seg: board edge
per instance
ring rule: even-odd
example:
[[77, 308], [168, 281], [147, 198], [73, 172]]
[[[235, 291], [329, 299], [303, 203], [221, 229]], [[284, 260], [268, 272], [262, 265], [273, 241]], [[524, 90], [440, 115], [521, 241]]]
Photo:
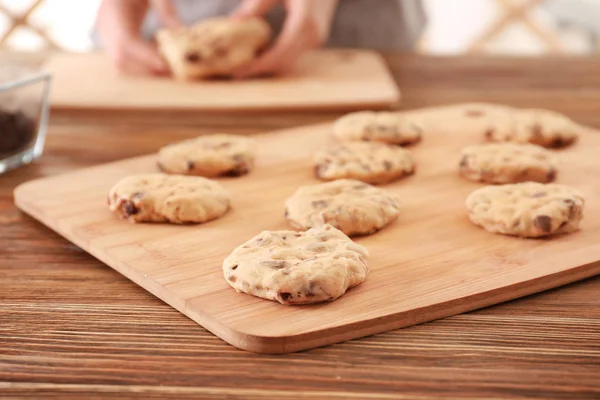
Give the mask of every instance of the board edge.
[[[596, 261], [587, 264], [514, 284], [442, 303], [436, 303], [421, 308], [336, 327], [292, 336], [269, 337], [240, 331], [227, 327], [228, 331], [232, 332], [233, 336], [218, 335], [222, 340], [239, 349], [259, 354], [288, 354], [332, 345], [413, 326], [497, 305], [531, 295], [536, 294], [595, 276], [600, 274], [600, 261]], [[439, 309], [439, 312], [431, 314], [427, 317], [421, 317], [417, 314], [427, 314], [430, 309]], [[187, 316], [211, 332], [212, 330], [199, 323], [193, 316]], [[510, 293], [505, 294], [508, 289]]]
[[[329, 112], [358, 111], [364, 109], [379, 109], [384, 110], [396, 108], [401, 105], [403, 96], [388, 63], [382, 53], [371, 49], [349, 49], [370, 56], [381, 66], [383, 74], [389, 84], [390, 94], [379, 99], [357, 103], [344, 102], [340, 101], [322, 105], [317, 104], [268, 106], [220, 106], [216, 107], [204, 106], [179, 106], [175, 107], [161, 106], [123, 106], [79, 105], [56, 101], [54, 95], [49, 97], [49, 107], [52, 112], [87, 111], [91, 110], [109, 112], [145, 111], [184, 112], [207, 112], [216, 113], [278, 111], [320, 111]], [[52, 74], [52, 67], [53, 60], [65, 56], [64, 52], [48, 57], [42, 64], [42, 68]], [[327, 48], [313, 51], [340, 52], [350, 50], [343, 48]], [[72, 53], [68, 56], [82, 57], [86, 54]], [[101, 53], [96, 51], [92, 54]]]

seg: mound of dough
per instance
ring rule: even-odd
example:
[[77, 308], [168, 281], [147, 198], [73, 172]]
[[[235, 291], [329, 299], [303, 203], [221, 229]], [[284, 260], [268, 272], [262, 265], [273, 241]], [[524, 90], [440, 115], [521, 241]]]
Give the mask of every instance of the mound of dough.
[[181, 80], [196, 80], [217, 77], [228, 77], [239, 68], [256, 58], [258, 54], [269, 44], [272, 34], [269, 24], [262, 19], [258, 18], [239, 20], [233, 20], [221, 17], [203, 21], [193, 26], [172, 30], [163, 29], [157, 33], [156, 38], [159, 50], [166, 60], [170, 67], [174, 78]]

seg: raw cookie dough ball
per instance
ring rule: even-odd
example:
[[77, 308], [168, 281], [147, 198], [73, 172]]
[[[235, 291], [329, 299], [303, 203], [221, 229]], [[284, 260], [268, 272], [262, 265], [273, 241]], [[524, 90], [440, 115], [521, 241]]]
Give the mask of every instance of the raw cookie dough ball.
[[313, 185], [303, 186], [297, 189], [285, 203], [287, 220], [295, 228], [303, 230], [329, 223], [349, 236], [373, 234], [396, 219], [399, 213], [399, 199], [391, 192], [360, 181], [348, 179], [341, 179], [335, 181]]
[[175, 78], [179, 80], [195, 80], [216, 77], [228, 77], [239, 68], [254, 60], [261, 51], [269, 44], [272, 34], [269, 24], [261, 18], [255, 18], [236, 20], [220, 17], [205, 20], [191, 27], [185, 27], [173, 30], [163, 29], [157, 33], [156, 38], [160, 51], [167, 61]]
[[235, 177], [247, 174], [254, 166], [256, 154], [256, 143], [254, 139], [239, 135], [225, 134], [212, 134], [168, 145], [159, 150], [158, 157], [159, 168], [164, 172], [175, 174], [192, 175], [211, 177], [227, 176]]
[[155, 174], [137, 174], [126, 177], [117, 182], [110, 190], [108, 196], [108, 204], [111, 211], [120, 218], [134, 223], [147, 222], [165, 222], [177, 224], [194, 223], [203, 223], [221, 217], [229, 210], [231, 201], [229, 195], [219, 183], [202, 177], [195, 177], [157, 173]]
[[581, 192], [568, 186], [557, 184], [545, 184], [534, 182], [519, 183], [484, 187], [471, 193], [466, 200], [466, 205], [470, 220], [475, 224], [490, 232], [529, 238], [536, 238], [574, 232], [578, 230], [582, 219], [585, 200]]
[[477, 182], [483, 182], [493, 184], [515, 183], [531, 181], [543, 183], [548, 183], [555, 180], [558, 172], [554, 154], [548, 150], [536, 145], [509, 143], [492, 143], [490, 144], [468, 146], [462, 150], [459, 165], [459, 173], [467, 179]]
[[235, 249], [224, 261], [222, 267], [226, 281], [237, 291], [284, 304], [311, 304], [337, 300], [349, 289], [359, 285], [366, 279], [368, 272], [367, 260], [368, 250], [355, 243], [340, 231], [329, 225], [323, 225], [303, 232], [287, 231], [264, 231]]

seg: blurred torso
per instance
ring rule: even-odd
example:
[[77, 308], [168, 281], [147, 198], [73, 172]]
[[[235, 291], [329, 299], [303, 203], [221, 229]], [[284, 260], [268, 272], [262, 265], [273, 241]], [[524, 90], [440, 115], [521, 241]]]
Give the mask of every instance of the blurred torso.
[[[333, 23], [329, 39], [325, 46], [343, 48], [367, 48], [385, 51], [402, 51], [411, 50], [419, 38], [426, 23], [426, 18], [421, 0], [340, 0], [339, 4]], [[191, 24], [207, 18], [227, 15], [239, 5], [242, 0], [174, 0], [180, 16], [186, 24]], [[283, 9], [279, 7], [271, 11], [267, 18], [276, 32], [280, 31], [285, 15]], [[151, 38], [159, 27], [156, 16], [151, 12], [144, 23], [143, 32], [146, 37]]]

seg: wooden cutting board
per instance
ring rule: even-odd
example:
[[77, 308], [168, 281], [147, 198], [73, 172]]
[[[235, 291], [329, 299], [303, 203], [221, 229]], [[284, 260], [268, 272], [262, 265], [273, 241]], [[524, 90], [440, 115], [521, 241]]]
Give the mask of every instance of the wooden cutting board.
[[153, 109], [166, 110], [208, 110], [213, 111], [295, 109], [340, 109], [385, 108], [400, 102], [400, 93], [383, 58], [377, 52], [362, 50], [328, 50], [310, 52], [300, 59], [295, 70], [284, 76], [240, 81], [221, 80], [190, 82], [178, 82], [168, 77], [137, 77], [120, 75], [112, 66], [107, 58], [101, 53], [83, 54], [58, 54], [49, 59], [44, 67], [54, 75], [51, 93], [51, 105], [53, 109], [63, 109], [122, 110], [126, 109], [143, 110]]
[[457, 175], [458, 153], [461, 147], [481, 140], [461, 133], [453, 135], [430, 132], [419, 145], [411, 147], [418, 163], [416, 175], [384, 187], [401, 195], [402, 211], [396, 222], [376, 234], [355, 240], [370, 250], [370, 273], [366, 281], [332, 303], [308, 306], [287, 306], [236, 292], [224, 281], [221, 262], [234, 248], [263, 230], [289, 229], [284, 219], [284, 201], [299, 185], [318, 183], [312, 175], [311, 154], [330, 141], [330, 125], [317, 125], [258, 135], [260, 151], [256, 170], [244, 177], [219, 180], [233, 195], [233, 209], [222, 218], [200, 226], [174, 226], [163, 224], [130, 224], [113, 218], [106, 205], [107, 192], [116, 181], [131, 173], [156, 171], [154, 154], [120, 161], [25, 183], [15, 190], [15, 201], [20, 208], [232, 345], [252, 352], [283, 353], [321, 346], [420, 323], [491, 305], [558, 286], [600, 273], [600, 166], [600, 132], [585, 131], [579, 143], [569, 149], [558, 152], [560, 167], [558, 182], [571, 185], [583, 191], [588, 198], [581, 232], [552, 239], [523, 239], [491, 234], [469, 222], [464, 204], [465, 196], [482, 185], [464, 180]]

